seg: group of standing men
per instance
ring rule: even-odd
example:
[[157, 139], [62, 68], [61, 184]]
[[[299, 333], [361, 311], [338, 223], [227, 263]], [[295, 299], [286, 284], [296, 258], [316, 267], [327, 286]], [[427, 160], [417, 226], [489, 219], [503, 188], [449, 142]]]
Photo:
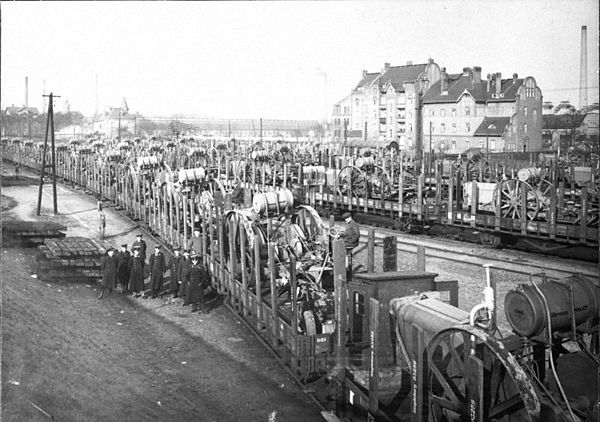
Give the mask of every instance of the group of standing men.
[[[141, 297], [144, 290], [144, 280], [148, 276], [153, 298], [157, 298], [161, 292], [166, 271], [170, 270], [170, 291], [173, 295], [173, 298], [182, 297], [184, 306], [192, 304], [192, 312], [200, 311], [207, 313], [204, 297], [204, 289], [210, 285], [210, 276], [195, 249], [185, 251], [181, 255], [181, 248], [175, 247], [172, 255], [167, 262], [159, 244], [154, 247], [154, 253], [149, 256], [148, 262], [146, 265], [146, 254], [147, 244], [143, 239], [142, 234], [138, 234], [136, 240], [132, 245], [133, 255], [127, 250], [127, 244], [123, 244], [115, 256], [115, 248], [109, 248], [101, 266], [103, 281], [103, 287], [99, 296], [100, 300], [107, 289], [109, 294], [116, 289], [117, 283], [121, 284], [123, 294], [131, 294], [136, 298]], [[193, 238], [189, 243], [196, 246]], [[195, 233], [195, 238], [199, 238], [199, 233]]]

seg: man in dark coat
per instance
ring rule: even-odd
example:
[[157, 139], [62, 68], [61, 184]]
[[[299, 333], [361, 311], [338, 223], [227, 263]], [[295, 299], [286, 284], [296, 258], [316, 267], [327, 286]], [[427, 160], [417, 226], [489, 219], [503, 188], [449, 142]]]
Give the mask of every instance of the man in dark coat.
[[144, 261], [145, 263], [146, 259], [146, 254], [147, 246], [146, 242], [142, 239], [142, 234], [138, 233], [136, 237], [136, 241], [133, 242], [132, 247], [133, 248], [139, 247], [140, 249], [140, 255]]
[[359, 225], [353, 220], [351, 215], [348, 211], [341, 216], [346, 220], [347, 226], [345, 231], [343, 235], [346, 252], [347, 261], [346, 262], [347, 269], [349, 269], [351, 276], [352, 265], [353, 249], [358, 246], [360, 237]]
[[[209, 275], [204, 265], [200, 263], [199, 255], [195, 254], [191, 256], [192, 264], [189, 269], [188, 279], [190, 284], [189, 291], [189, 300], [192, 305], [192, 312], [200, 311], [205, 314], [208, 313], [205, 306], [204, 293], [204, 289], [209, 285]], [[199, 305], [200, 309], [197, 309]]]
[[131, 255], [127, 248], [127, 244], [122, 244], [120, 250], [117, 254], [117, 259], [118, 263], [117, 270], [117, 280], [122, 287], [122, 292], [125, 294], [129, 293], [128, 288], [130, 273], [130, 263]]
[[164, 274], [167, 270], [164, 256], [160, 249], [160, 245], [156, 245], [154, 248], [156, 252], [150, 256], [149, 261], [150, 281], [152, 292], [152, 298], [157, 298], [159, 293], [162, 288], [164, 278]]
[[145, 261], [142, 259], [139, 246], [133, 249], [133, 255], [130, 260], [130, 277], [129, 290], [133, 292], [135, 298], [141, 297], [141, 293], [144, 289], [144, 273]]
[[182, 282], [180, 286], [179, 296], [184, 299], [183, 306], [189, 305], [189, 299], [188, 295], [189, 289], [189, 271], [191, 266], [190, 251], [189, 249], [185, 249], [183, 255], [183, 259], [181, 265], [181, 277]]
[[101, 269], [103, 282], [102, 289], [97, 299], [102, 299], [104, 294], [105, 290], [108, 290], [109, 295], [112, 295], [113, 290], [116, 288], [117, 272], [117, 268], [118, 264], [117, 258], [114, 254], [114, 249], [110, 247], [107, 251], [107, 256], [103, 257], [101, 264]]
[[188, 249], [190, 249], [192, 253], [196, 252], [194, 253], [200, 254], [202, 251], [202, 240], [201, 233], [200, 229], [196, 228], [194, 231], [193, 235], [188, 242]]
[[179, 295], [180, 286], [183, 281], [182, 273], [183, 275], [183, 256], [181, 255], [181, 251], [179, 247], [175, 247], [173, 256], [170, 258], [167, 266], [170, 272], [170, 291], [173, 295], [173, 298], [177, 298]]

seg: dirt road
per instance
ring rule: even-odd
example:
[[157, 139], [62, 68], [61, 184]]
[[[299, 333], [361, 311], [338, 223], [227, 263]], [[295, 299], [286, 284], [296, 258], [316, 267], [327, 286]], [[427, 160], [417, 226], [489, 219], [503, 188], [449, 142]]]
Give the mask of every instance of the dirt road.
[[[141, 421], [267, 421], [274, 411], [276, 421], [323, 421], [316, 406], [305, 396], [258, 342], [222, 307], [214, 308], [208, 316], [191, 313], [188, 307], [162, 299], [135, 300], [119, 295], [99, 301], [97, 286], [71, 283], [47, 283], [31, 276], [35, 249], [2, 249], [2, 421]], [[68, 224], [68, 235], [93, 234], [93, 200], [59, 189], [59, 203], [67, 206], [57, 218], [47, 215], [41, 218]], [[37, 186], [3, 187], [3, 194], [17, 202], [17, 206], [3, 212], [3, 224], [10, 224], [10, 218], [32, 219]], [[120, 221], [117, 213], [108, 210], [114, 244], [131, 234], [131, 222]], [[51, 203], [45, 195], [46, 206]]]

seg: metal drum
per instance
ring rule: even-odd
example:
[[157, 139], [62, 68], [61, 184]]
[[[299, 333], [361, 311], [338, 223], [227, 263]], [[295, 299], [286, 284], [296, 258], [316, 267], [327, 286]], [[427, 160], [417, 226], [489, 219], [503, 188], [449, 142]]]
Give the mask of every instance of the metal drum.
[[178, 180], [180, 183], [191, 182], [199, 182], [205, 180], [206, 173], [204, 168], [195, 168], [191, 169], [180, 169], [178, 173]]
[[[571, 330], [574, 309], [575, 324], [579, 325], [597, 317], [599, 309], [598, 288], [591, 280], [581, 277], [572, 276], [558, 281], [545, 282], [538, 286], [547, 302], [550, 314], [552, 332]], [[536, 336], [545, 333], [547, 324], [547, 315], [543, 300], [532, 285], [522, 285], [506, 294], [504, 305], [506, 317], [510, 325], [517, 334], [527, 337]]]
[[158, 166], [158, 158], [155, 156], [148, 156], [144, 157], [138, 157], [137, 161], [138, 167], [139, 168], [149, 168], [153, 167]]
[[365, 166], [372, 166], [375, 164], [375, 160], [373, 156], [368, 156], [370, 157], [360, 157], [356, 160], [355, 164], [357, 168], [362, 168]]
[[259, 150], [257, 151], [253, 151], [251, 154], [251, 158], [254, 160], [262, 159], [268, 156], [268, 155], [267, 151], [263, 150]]
[[517, 175], [518, 179], [525, 182], [530, 181], [532, 181], [540, 179], [542, 175], [542, 170], [539, 168], [532, 167], [528, 168], [524, 168], [518, 171]]
[[255, 212], [260, 215], [268, 214], [269, 215], [279, 214], [290, 211], [294, 202], [294, 198], [292, 192], [288, 189], [280, 189], [282, 190], [256, 194], [253, 199], [253, 203], [252, 207]]

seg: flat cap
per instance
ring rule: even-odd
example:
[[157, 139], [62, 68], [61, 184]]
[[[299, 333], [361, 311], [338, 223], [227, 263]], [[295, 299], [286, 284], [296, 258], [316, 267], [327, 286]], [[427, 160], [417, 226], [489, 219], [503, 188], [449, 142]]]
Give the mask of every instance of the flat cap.
[[343, 214], [342, 217], [344, 219], [350, 218], [352, 217], [351, 213], [347, 212]]

